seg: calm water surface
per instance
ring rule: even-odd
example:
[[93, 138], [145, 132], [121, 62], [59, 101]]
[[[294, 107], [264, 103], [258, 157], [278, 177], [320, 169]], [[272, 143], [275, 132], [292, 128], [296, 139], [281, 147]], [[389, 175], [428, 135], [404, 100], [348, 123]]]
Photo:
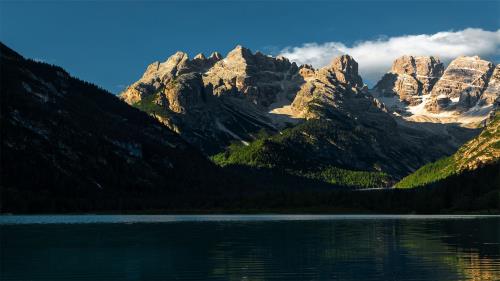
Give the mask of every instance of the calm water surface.
[[174, 216], [117, 216], [86, 215], [82, 216], [0, 216], [0, 280], [370, 280], [500, 280], [500, 217], [466, 216], [336, 216], [324, 215]]

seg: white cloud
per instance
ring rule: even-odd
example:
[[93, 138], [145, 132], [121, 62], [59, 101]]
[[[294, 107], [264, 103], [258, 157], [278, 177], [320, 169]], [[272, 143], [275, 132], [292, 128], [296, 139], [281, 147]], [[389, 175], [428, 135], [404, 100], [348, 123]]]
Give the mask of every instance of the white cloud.
[[314, 43], [306, 43], [299, 47], [288, 47], [281, 51], [282, 55], [299, 64], [310, 64], [318, 68], [327, 65], [335, 57], [342, 54], [349, 54], [358, 62], [361, 75], [366, 80], [372, 83], [377, 81], [383, 74], [389, 70], [394, 59], [403, 55], [431, 55], [439, 57], [445, 63], [461, 55], [478, 55], [482, 57], [491, 59], [500, 57], [500, 28], [496, 31], [489, 31], [473, 28], [468, 28], [460, 31], [446, 31], [433, 34], [407, 35], [380, 39], [373, 41], [364, 41], [348, 46], [340, 42]]

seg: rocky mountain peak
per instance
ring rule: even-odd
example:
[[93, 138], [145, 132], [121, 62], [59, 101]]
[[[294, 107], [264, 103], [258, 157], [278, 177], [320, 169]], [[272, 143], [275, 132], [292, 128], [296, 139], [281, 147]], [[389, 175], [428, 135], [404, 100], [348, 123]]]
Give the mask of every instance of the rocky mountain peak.
[[156, 75], [163, 79], [167, 76], [171, 76], [174, 77], [179, 75], [183, 73], [189, 72], [191, 65], [188, 54], [183, 52], [179, 51], [173, 55], [168, 58], [166, 62], [158, 64], [158, 67]]
[[444, 68], [439, 58], [431, 56], [416, 56], [405, 55], [396, 59], [393, 63], [390, 72], [386, 73], [376, 85], [374, 89], [377, 96], [389, 97], [398, 96], [399, 100], [411, 106], [419, 105], [422, 101], [422, 95], [428, 94], [434, 85], [441, 76]]
[[191, 66], [193, 67], [192, 71], [194, 71], [202, 73], [206, 71], [210, 68], [216, 63], [222, 59], [222, 58], [219, 53], [212, 53], [212, 55], [208, 58], [205, 57], [204, 54], [200, 53], [200, 54], [196, 55], [191, 62]]
[[434, 76], [440, 76], [444, 70], [444, 66], [443, 64], [438, 57], [430, 56], [417, 56], [419, 57], [415, 57], [416, 73], [418, 75], [423, 75], [430, 74]]
[[482, 59], [478, 56], [461, 56], [450, 62], [450, 63], [447, 69], [447, 70], [451, 71], [453, 69], [465, 69], [470, 68], [482, 70], [486, 70], [492, 67], [494, 65], [490, 62]]
[[359, 87], [363, 86], [362, 78], [359, 76], [358, 69], [358, 64], [351, 56], [347, 55], [343, 55], [333, 59], [330, 65], [331, 68], [334, 72], [337, 80], [342, 83], [347, 83]]
[[[286, 126], [305, 122], [309, 120], [333, 122], [340, 127], [349, 123], [345, 132], [358, 132], [364, 135], [360, 140], [366, 139], [373, 135], [380, 135], [380, 140], [384, 140], [387, 135], [399, 131], [397, 122], [384, 106], [370, 95], [365, 94], [363, 82], [358, 72], [358, 63], [349, 55], [340, 56], [332, 60], [331, 64], [318, 70], [309, 65], [298, 66], [283, 57], [273, 57], [238, 46], [223, 59], [216, 54], [204, 59], [201, 55], [190, 61], [177, 53], [168, 65], [175, 65], [175, 70], [187, 63], [190, 72], [178, 74], [176, 70], [174, 79], [145, 79], [136, 82], [120, 96], [133, 105], [149, 113], [208, 154], [221, 151], [231, 143], [235, 141], [247, 144], [258, 136], [258, 132], [262, 130], [274, 135]], [[432, 76], [439, 71], [440, 60], [432, 57], [408, 57], [400, 61], [409, 65], [401, 74], [390, 73], [401, 79], [410, 78], [417, 82], [417, 90], [421, 91], [422, 83], [418, 75]], [[196, 62], [208, 62], [212, 58], [218, 62], [205, 68], [198, 67]], [[156, 73], [163, 67], [158, 63], [151, 66], [150, 71]], [[376, 142], [366, 152], [371, 153], [383, 142]], [[125, 98], [130, 95], [140, 97], [132, 101]], [[405, 165], [410, 168], [416, 161], [409, 161]], [[341, 151], [359, 151], [343, 147]], [[416, 131], [408, 140], [421, 133]], [[332, 144], [329, 137], [326, 143]], [[344, 163], [351, 162], [347, 158]]]
[[146, 70], [141, 79], [142, 80], [147, 80], [159, 78], [162, 79], [166, 76], [175, 76], [178, 70], [185, 69], [189, 68], [189, 58], [187, 54], [179, 51], [173, 55], [168, 58], [165, 62], [161, 63], [157, 61], [149, 65]]
[[371, 110], [372, 102], [364, 93], [365, 89], [362, 79], [359, 75], [358, 70], [358, 64], [350, 55], [343, 55], [333, 59], [330, 65], [324, 67], [316, 71], [311, 66], [305, 65], [300, 67], [299, 72], [306, 81], [301, 87], [294, 100], [291, 106], [293, 112], [296, 116], [308, 119], [315, 119], [332, 114], [342, 113], [354, 116], [360, 113], [364, 110]]
[[499, 102], [500, 90], [499, 82], [500, 71], [497, 71], [493, 63], [482, 59], [478, 56], [461, 56], [452, 61], [446, 69], [439, 58], [431, 56], [403, 56], [395, 60], [391, 69], [374, 87], [372, 94], [385, 104], [387, 108], [409, 120], [416, 121], [453, 123], [461, 123], [466, 126], [477, 126]]
[[409, 74], [411, 75], [416, 73], [416, 70], [415, 59], [413, 56], [405, 55], [404, 56], [397, 58], [393, 63], [390, 72], [398, 74]]
[[183, 64], [189, 61], [189, 57], [187, 53], [181, 51], [177, 51], [176, 53], [169, 57], [165, 63], [167, 65], [178, 66], [176, 65]]
[[398, 58], [394, 61], [390, 72], [397, 74], [405, 74], [414, 76], [418, 79], [419, 78], [426, 78], [430, 77], [441, 76], [444, 69], [443, 65], [439, 59], [439, 58], [432, 56], [417, 56], [405, 55]]
[[253, 56], [252, 52], [248, 49], [240, 45], [237, 45], [234, 49], [229, 52], [224, 60], [227, 62], [240, 62], [253, 57]]
[[[172, 129], [179, 132], [191, 142], [199, 144], [208, 150], [221, 146], [234, 139], [249, 140], [255, 132], [263, 128], [274, 130], [285, 122], [278, 118], [271, 120], [269, 111], [291, 103], [304, 79], [298, 73], [299, 69], [296, 64], [283, 57], [275, 58], [259, 52], [255, 52], [238, 45], [223, 58], [219, 53], [215, 52], [208, 58], [201, 54], [190, 60], [181, 53], [175, 53], [166, 63], [154, 63], [146, 70], [147, 74], [124, 91], [120, 96], [126, 102], [146, 110]], [[169, 72], [164, 74], [159, 72]]]
[[[236, 48], [229, 52], [225, 58], [217, 63], [205, 73], [203, 80], [205, 85], [211, 85], [214, 96], [222, 96], [243, 97], [260, 106], [267, 107], [276, 102], [282, 98], [290, 99], [288, 92], [288, 88], [299, 82], [291, 81], [298, 70], [297, 65], [282, 57], [278, 58], [274, 58], [257, 51], [254, 55], [250, 49], [238, 45]], [[279, 97], [278, 94], [284, 94]]]
[[200, 65], [199, 59], [191, 61], [186, 53], [179, 51], [169, 57], [164, 63], [156, 62], [149, 65], [141, 78], [136, 82], [128, 87], [120, 96], [125, 101], [130, 104], [135, 104], [142, 100], [142, 98], [158, 91], [162, 87], [176, 77], [194, 71], [192, 70]]
[[432, 89], [431, 95], [431, 99], [425, 108], [430, 112], [435, 113], [445, 110], [456, 110], [460, 112], [468, 110], [475, 105], [481, 98], [482, 94], [486, 89], [489, 79], [492, 74], [495, 67], [491, 62], [482, 59], [478, 56], [461, 56], [451, 62], [444, 72], [443, 76]]
[[358, 63], [349, 55], [345, 54], [334, 58], [330, 63], [331, 67], [337, 70], [342, 72], [349, 73], [355, 72], [357, 75], [358, 69]]

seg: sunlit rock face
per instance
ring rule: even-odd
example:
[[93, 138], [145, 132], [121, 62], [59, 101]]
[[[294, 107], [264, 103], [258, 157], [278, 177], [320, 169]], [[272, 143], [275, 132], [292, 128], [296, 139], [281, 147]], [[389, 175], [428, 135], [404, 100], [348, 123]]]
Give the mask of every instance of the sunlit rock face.
[[488, 85], [481, 96], [480, 100], [478, 105], [480, 106], [494, 104], [500, 104], [500, 65], [496, 65], [496, 66], [488, 82]]
[[443, 73], [443, 64], [433, 57], [418, 57], [404, 56], [395, 60], [390, 72], [385, 75], [370, 92], [392, 112], [410, 121], [440, 123], [458, 123], [468, 127], [474, 127], [481, 124], [497, 106], [500, 94], [499, 85], [499, 69], [492, 63], [475, 56], [469, 57], [463, 56], [453, 60]]
[[457, 135], [434, 132], [443, 129], [443, 125], [414, 127], [388, 113], [383, 104], [368, 94], [366, 87], [358, 73], [358, 64], [351, 56], [344, 55], [334, 59], [329, 65], [317, 70], [305, 66], [298, 68], [305, 81], [291, 105], [291, 115], [308, 120], [296, 126], [249, 152], [252, 159], [259, 159], [268, 165], [294, 169], [300, 166], [317, 167], [324, 165], [333, 165], [350, 169], [369, 171], [383, 171], [392, 175], [401, 176], [429, 161], [452, 152], [471, 135], [466, 136], [463, 129], [449, 130]]
[[[358, 170], [386, 171], [399, 177], [430, 161], [449, 154], [470, 137], [465, 131], [456, 129], [442, 134], [439, 126], [420, 128], [405, 123], [392, 115], [383, 103], [371, 95], [358, 72], [358, 63], [347, 54], [333, 59], [329, 65], [317, 70], [309, 65], [298, 66], [283, 57], [273, 57], [238, 46], [223, 58], [216, 53], [208, 58], [201, 54], [190, 60], [185, 53], [176, 53], [164, 63], [156, 63], [149, 67], [143, 77], [120, 95], [123, 100], [149, 113], [194, 145], [210, 155], [223, 151], [233, 142], [245, 144], [262, 136], [260, 132], [264, 130], [270, 135], [283, 135], [284, 149], [270, 150], [272, 157], [278, 158], [293, 151], [293, 163], [308, 161]], [[401, 79], [406, 75], [415, 79], [417, 92], [410, 95], [418, 96], [428, 92], [433, 80], [429, 77], [441, 75], [440, 63], [437, 59], [408, 57], [394, 65], [394, 72], [400, 73]], [[399, 95], [391, 95], [399, 101]], [[438, 142], [430, 148], [428, 144]], [[261, 156], [269, 152], [263, 151]]]
[[134, 104], [140, 101], [145, 97], [162, 90], [167, 84], [180, 75], [191, 72], [196, 68], [194, 66], [200, 61], [196, 59], [196, 63], [192, 63], [189, 59], [187, 54], [182, 52], [177, 52], [162, 63], [158, 62], [155, 62], [149, 65], [141, 78], [136, 82], [128, 87], [120, 96], [124, 101], [130, 104]]
[[213, 90], [213, 94], [217, 96], [240, 96], [259, 106], [268, 107], [280, 98], [294, 98], [289, 95], [295, 90], [300, 79], [298, 72], [298, 68], [296, 64], [283, 57], [271, 57], [258, 52], [254, 54], [248, 49], [241, 46], [238, 46], [222, 60], [218, 62], [204, 74], [204, 82], [205, 86], [210, 86]]
[[411, 105], [419, 105], [422, 101], [421, 96], [429, 93], [433, 86], [443, 73], [443, 65], [438, 58], [430, 56], [422, 56], [418, 57], [408, 56], [402, 56], [394, 61], [390, 72], [384, 75], [382, 79], [377, 84], [374, 89], [381, 95], [389, 97], [396, 94], [402, 102]]
[[304, 80], [298, 66], [283, 57], [270, 57], [259, 52], [253, 53], [248, 49], [238, 45], [234, 50], [230, 51], [224, 59], [217, 51], [207, 58], [201, 53], [190, 59], [184, 52], [177, 52], [162, 63], [156, 62], [148, 66], [142, 77], [120, 94], [120, 98], [126, 102], [150, 113], [166, 125], [182, 135], [192, 143], [200, 147], [207, 152], [216, 151], [235, 140], [244, 142], [252, 140], [257, 132], [263, 129], [275, 132], [277, 128], [283, 125], [287, 118], [274, 118], [274, 114], [268, 114], [274, 109], [291, 103]]
[[[291, 106], [294, 115], [308, 119], [319, 118], [327, 111], [333, 110], [344, 113], [352, 113], [357, 110], [352, 107], [356, 102], [358, 106], [366, 106], [370, 101], [368, 96], [364, 94], [366, 87], [363, 83], [358, 71], [358, 65], [356, 61], [348, 55], [344, 55], [334, 59], [330, 64], [316, 71], [311, 70], [307, 68], [302, 68], [300, 72], [304, 72], [307, 81], [299, 90]], [[351, 99], [357, 95], [357, 100], [352, 102]]]
[[[195, 84], [201, 83], [190, 81], [199, 79], [191, 73], [198, 73], [202, 76], [201, 85], [207, 93], [218, 97], [223, 96], [245, 98], [256, 105], [267, 107], [284, 98], [290, 101], [295, 97], [295, 93], [303, 79], [296, 64], [281, 56], [274, 58], [258, 52], [254, 54], [248, 49], [238, 45], [224, 59], [217, 51], [207, 58], [202, 54], [198, 54], [194, 59], [190, 60], [184, 52], [178, 52], [162, 63], [156, 62], [148, 66], [142, 78], [127, 88], [120, 96], [125, 101], [130, 104], [137, 103], [147, 96], [165, 90], [171, 84], [188, 82], [190, 86], [196, 88]], [[178, 78], [186, 74], [191, 74], [191, 79], [185, 78], [179, 82]], [[165, 95], [168, 100], [175, 99], [174, 95]], [[168, 104], [178, 104], [173, 101]], [[175, 112], [180, 112], [173, 108]]]
[[436, 113], [446, 110], [456, 110], [461, 112], [469, 109], [476, 105], [487, 87], [489, 79], [493, 72], [494, 66], [491, 62], [480, 59], [478, 56], [468, 57], [463, 56], [453, 60], [447, 68], [442, 77], [433, 88], [431, 94], [431, 98], [425, 107], [429, 112]]

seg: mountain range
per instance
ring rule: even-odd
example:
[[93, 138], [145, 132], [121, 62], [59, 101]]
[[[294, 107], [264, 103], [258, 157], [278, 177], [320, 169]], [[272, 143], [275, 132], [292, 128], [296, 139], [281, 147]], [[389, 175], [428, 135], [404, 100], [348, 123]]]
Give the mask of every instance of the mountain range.
[[[438, 158], [451, 154], [462, 144], [478, 133], [477, 126], [495, 109], [500, 99], [496, 88], [498, 72], [492, 63], [473, 57], [456, 58], [447, 68], [436, 58], [405, 56], [396, 60], [391, 70], [370, 91], [358, 73], [358, 64], [351, 56], [345, 55], [333, 59], [329, 65], [317, 70], [307, 64], [299, 66], [283, 57], [273, 57], [238, 46], [224, 58], [216, 52], [206, 59], [202, 53], [190, 60], [186, 53], [178, 52], [162, 63], [156, 62], [149, 66], [141, 79], [127, 88], [120, 96], [124, 101], [153, 115], [207, 155], [219, 154], [216, 158], [227, 164], [245, 164], [285, 168], [300, 172], [319, 171], [333, 167], [359, 171], [380, 172], [386, 173], [397, 179]], [[238, 153], [248, 155], [245, 159], [230, 154]], [[235, 149], [236, 143], [243, 143], [243, 148]], [[434, 103], [443, 105], [430, 109]], [[444, 107], [447, 98], [451, 103]]]
[[[489, 176], [482, 181], [482, 193], [471, 195], [471, 204], [459, 208], [489, 209], [498, 207], [494, 199], [498, 194], [497, 178], [499, 173], [498, 119], [495, 115], [500, 99], [499, 66], [476, 57], [459, 57], [446, 67], [437, 58], [404, 56], [395, 61], [391, 70], [371, 89], [364, 84], [356, 61], [348, 55], [339, 56], [324, 68], [316, 69], [309, 65], [298, 65], [283, 57], [273, 57], [238, 46], [224, 57], [216, 51], [208, 57], [200, 54], [191, 59], [184, 52], [177, 52], [165, 61], [150, 64], [142, 77], [117, 97], [96, 86], [73, 77], [61, 68], [27, 59], [2, 44], [1, 49], [2, 211], [31, 212], [44, 211], [129, 210], [300, 209], [314, 207], [330, 210], [338, 208], [362, 210], [438, 211], [444, 208], [439, 204], [428, 209], [422, 207], [428, 198], [455, 192], [446, 183], [440, 188], [410, 192], [397, 189], [382, 191], [351, 191], [358, 188], [377, 188], [437, 185], [449, 178]], [[429, 170], [425, 165], [451, 170], [434, 163], [453, 163], [453, 172], [439, 172], [437, 177], [422, 176]], [[454, 196], [446, 208], [453, 209], [460, 198]], [[406, 205], [416, 192], [420, 199]], [[461, 191], [468, 194], [470, 185]]]
[[473, 127], [486, 119], [490, 113], [494, 112], [499, 102], [500, 82], [500, 66], [481, 59], [477, 56], [469, 57], [462, 56], [455, 59], [445, 68], [438, 58], [432, 57], [422, 57], [404, 56], [395, 60], [391, 69], [375, 86], [372, 93], [382, 101], [390, 111], [411, 121], [451, 123], [459, 123], [464, 126]]

